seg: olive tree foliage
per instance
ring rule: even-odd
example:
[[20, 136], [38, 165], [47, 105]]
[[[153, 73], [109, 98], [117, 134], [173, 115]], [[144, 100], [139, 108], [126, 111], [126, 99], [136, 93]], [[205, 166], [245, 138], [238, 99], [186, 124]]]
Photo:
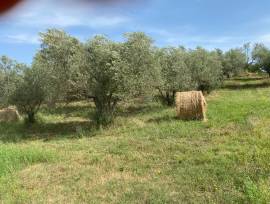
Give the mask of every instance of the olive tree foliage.
[[134, 32], [132, 33], [128, 33], [124, 34], [126, 41], [122, 44], [121, 55], [122, 59], [128, 64], [129, 72], [129, 80], [126, 82], [129, 89], [133, 96], [152, 95], [153, 87], [156, 86], [157, 80], [157, 73], [156, 75], [157, 69], [155, 59], [155, 55], [152, 38], [148, 36], [142, 32]]
[[0, 106], [4, 106], [4, 107], [9, 105], [8, 103], [10, 95], [12, 94], [22, 79], [22, 73], [23, 71], [26, 67], [26, 65], [17, 63], [17, 62], [11, 59], [6, 56], [1, 56], [0, 59]]
[[58, 100], [64, 101], [68, 100], [70, 96], [77, 97], [81, 94], [82, 90], [83, 77], [80, 68], [79, 64], [83, 48], [80, 42], [75, 38], [70, 36], [63, 31], [55, 29], [50, 29], [44, 33], [40, 33], [41, 41], [42, 42], [40, 51], [37, 53], [33, 63], [35, 66], [42, 70], [44, 76], [47, 80], [46, 88], [47, 96], [47, 100], [52, 103], [54, 103]]
[[258, 69], [267, 72], [270, 78], [270, 51], [265, 45], [261, 44], [256, 44], [252, 52], [252, 57], [255, 63], [255, 65], [257, 68]]
[[87, 42], [85, 46], [87, 63], [86, 64], [88, 88], [88, 94], [92, 96], [96, 107], [95, 120], [99, 126], [112, 122], [114, 117], [116, 108], [119, 101], [128, 99], [134, 96], [138, 96], [146, 92], [154, 80], [151, 80], [152, 76], [154, 58], [152, 50], [152, 40], [142, 33], [126, 34], [127, 40], [123, 43], [116, 43], [102, 36], [98, 36]]
[[216, 51], [210, 52], [202, 48], [199, 47], [194, 50], [190, 50], [189, 52], [189, 56], [187, 62], [188, 66], [191, 70], [193, 83], [195, 83], [197, 90], [201, 90], [201, 91], [209, 93], [220, 85], [222, 81], [222, 64], [218, 55]]
[[247, 58], [246, 54], [242, 48], [238, 48], [234, 49], [231, 49], [224, 54], [223, 63], [223, 75], [227, 77], [228, 78], [239, 75], [240, 73], [244, 71], [247, 65]]
[[98, 125], [102, 125], [110, 123], [113, 119], [114, 113], [118, 102], [127, 96], [129, 87], [126, 84], [128, 80], [128, 67], [126, 62], [122, 60], [120, 52], [121, 48], [120, 44], [113, 42], [106, 38], [102, 36], [96, 36], [85, 44], [85, 48], [86, 52], [85, 54], [87, 61], [87, 67], [86, 67], [88, 76], [87, 78], [88, 90], [88, 94], [92, 96], [96, 107], [95, 118], [94, 118]]
[[46, 97], [46, 93], [43, 86], [46, 79], [44, 79], [43, 75], [40, 73], [38, 69], [29, 68], [24, 71], [23, 75], [23, 79], [19, 84], [10, 97], [10, 102], [11, 104], [16, 106], [19, 112], [26, 115], [27, 116], [26, 121], [30, 123], [35, 123], [36, 119], [35, 115], [39, 110]]
[[170, 47], [168, 48], [164, 48], [156, 50], [156, 60], [158, 63], [159, 72], [158, 73], [160, 76], [158, 82], [157, 89], [159, 93], [159, 97], [163, 103], [169, 106], [173, 105], [175, 100], [175, 95], [177, 91], [188, 91], [194, 88], [195, 86], [192, 79], [191, 69], [187, 65], [186, 61], [187, 61], [188, 54], [184, 48], [178, 48]]

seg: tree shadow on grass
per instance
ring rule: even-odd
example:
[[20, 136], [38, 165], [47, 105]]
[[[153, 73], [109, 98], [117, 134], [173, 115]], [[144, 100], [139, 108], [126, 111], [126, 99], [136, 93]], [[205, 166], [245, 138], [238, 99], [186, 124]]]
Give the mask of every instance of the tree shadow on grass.
[[46, 141], [64, 139], [76, 139], [85, 136], [87, 133], [87, 136], [94, 136], [96, 128], [93, 122], [89, 121], [73, 121], [71, 122], [47, 123], [37, 123], [30, 126], [25, 124], [21, 122], [12, 124], [8, 123], [1, 123], [0, 126], [0, 141], [6, 143], [11, 142], [15, 143], [24, 141], [29, 140], [42, 140]]
[[155, 123], [159, 124], [157, 123], [170, 122], [177, 122], [175, 121], [187, 123], [192, 122], [204, 122], [203, 120], [189, 119], [183, 120], [185, 119], [181, 119], [175, 116], [167, 115], [166, 116], [156, 117], [157, 118], [152, 118], [146, 121], [148, 123]]
[[167, 116], [158, 117], [149, 119], [145, 122], [150, 123], [161, 123], [166, 122], [179, 121], [179, 119], [175, 116], [171, 116], [167, 115]]
[[231, 79], [234, 81], [246, 82], [251, 81], [258, 81], [263, 80], [266, 78], [264, 77], [249, 77], [241, 78], [243, 77], [239, 77]]
[[248, 89], [266, 88], [270, 87], [270, 80], [269, 82], [265, 81], [265, 82], [253, 84], [227, 84], [222, 87], [222, 88], [227, 89], [235, 90]]
[[169, 107], [163, 106], [157, 103], [152, 103], [154, 104], [142, 104], [138, 105], [138, 104], [131, 105], [122, 109], [119, 109], [117, 112], [117, 116], [124, 117], [130, 117], [138, 115], [144, 115], [159, 112], [168, 108]]
[[52, 107], [43, 107], [42, 112], [46, 114], [53, 115], [65, 115], [65, 117], [71, 117], [69, 116], [78, 117], [89, 118], [89, 116], [93, 111], [93, 104], [92, 106], [89, 102], [88, 104], [80, 105], [81, 106], [69, 104], [67, 105], [59, 105], [55, 107], [51, 108]]

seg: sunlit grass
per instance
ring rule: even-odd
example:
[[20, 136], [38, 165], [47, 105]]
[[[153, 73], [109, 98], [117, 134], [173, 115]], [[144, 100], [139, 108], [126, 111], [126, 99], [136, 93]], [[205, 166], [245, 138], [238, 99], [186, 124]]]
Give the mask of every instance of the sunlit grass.
[[48, 152], [48, 151], [37, 148], [31, 148], [27, 147], [27, 148], [16, 146], [18, 145], [6, 145], [2, 144], [1, 146], [0, 144], [0, 177], [3, 176], [7, 175], [9, 173], [22, 168], [28, 165], [35, 164], [33, 163], [46, 162], [51, 160], [55, 157], [54, 156], [53, 154]]

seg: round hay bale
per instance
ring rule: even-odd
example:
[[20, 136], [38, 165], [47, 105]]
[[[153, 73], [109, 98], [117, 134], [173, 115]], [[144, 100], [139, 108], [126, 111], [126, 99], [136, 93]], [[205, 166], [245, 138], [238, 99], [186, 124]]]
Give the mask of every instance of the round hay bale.
[[177, 118], [184, 120], [206, 120], [206, 110], [207, 106], [206, 101], [201, 91], [191, 91], [189, 92], [178, 92], [177, 91], [175, 101], [176, 99], [176, 104]]
[[0, 110], [0, 122], [16, 122], [20, 120], [20, 116], [16, 108], [12, 107], [10, 107]]

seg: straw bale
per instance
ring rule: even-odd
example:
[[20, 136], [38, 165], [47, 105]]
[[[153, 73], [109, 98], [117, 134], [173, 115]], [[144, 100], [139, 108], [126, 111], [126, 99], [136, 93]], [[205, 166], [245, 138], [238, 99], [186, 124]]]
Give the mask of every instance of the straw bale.
[[176, 106], [177, 118], [184, 120], [206, 120], [206, 112], [207, 106], [206, 101], [201, 91], [190, 91], [188, 92], [178, 92], [177, 91], [175, 101], [176, 99]]
[[10, 107], [0, 110], [0, 122], [14, 122], [19, 121], [20, 117], [18, 112], [16, 108], [12, 107]]

